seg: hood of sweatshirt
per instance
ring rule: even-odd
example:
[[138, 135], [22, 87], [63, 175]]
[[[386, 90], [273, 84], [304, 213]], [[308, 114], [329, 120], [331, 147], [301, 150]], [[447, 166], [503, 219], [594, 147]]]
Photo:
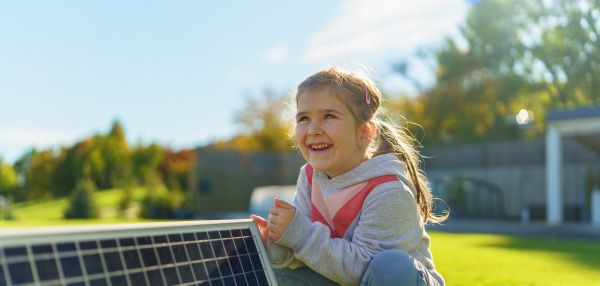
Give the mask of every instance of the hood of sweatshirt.
[[317, 182], [322, 188], [327, 189], [342, 190], [346, 188], [369, 180], [373, 178], [388, 175], [393, 175], [398, 177], [403, 183], [407, 185], [412, 192], [414, 197], [415, 193], [414, 187], [408, 176], [408, 173], [406, 163], [402, 162], [398, 157], [393, 154], [385, 154], [383, 155], [376, 156], [364, 162], [360, 165], [345, 173], [330, 179], [325, 173], [314, 170], [313, 180]]

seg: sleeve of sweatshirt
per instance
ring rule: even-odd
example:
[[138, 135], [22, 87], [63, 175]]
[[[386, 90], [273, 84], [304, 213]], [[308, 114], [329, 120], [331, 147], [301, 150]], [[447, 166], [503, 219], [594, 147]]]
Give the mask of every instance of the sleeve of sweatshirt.
[[310, 218], [297, 212], [281, 239], [277, 243], [292, 249], [296, 258], [302, 261], [308, 266], [328, 278], [343, 285], [358, 285], [371, 260], [376, 254], [388, 249], [399, 249], [408, 253], [417, 245], [421, 238], [421, 222], [416, 202], [409, 190], [402, 182], [396, 181], [379, 185], [365, 199], [357, 226], [351, 242], [340, 238], [331, 239], [329, 228], [319, 222], [311, 223]]
[[[281, 245], [270, 238], [269, 237], [267, 245], [267, 251], [271, 264], [275, 268], [283, 268], [288, 267], [294, 269], [306, 266], [303, 262], [297, 259], [294, 254], [292, 249], [286, 246]], [[298, 180], [296, 193], [292, 204], [296, 209], [296, 214], [307, 217], [310, 222], [310, 214], [311, 210], [310, 205], [310, 199], [308, 195], [310, 192], [310, 187], [304, 168], [301, 168], [300, 175]]]

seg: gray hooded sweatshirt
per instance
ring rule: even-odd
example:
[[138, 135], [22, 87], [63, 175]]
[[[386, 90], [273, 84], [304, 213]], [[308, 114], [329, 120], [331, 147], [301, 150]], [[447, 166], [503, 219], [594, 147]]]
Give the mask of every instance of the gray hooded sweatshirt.
[[[348, 172], [330, 179], [326, 174], [312, 169], [309, 165], [305, 165], [301, 170], [293, 203], [296, 213], [280, 240], [274, 241], [269, 238], [267, 250], [272, 265], [276, 268], [297, 268], [307, 266], [331, 280], [344, 285], [359, 285], [363, 275], [374, 256], [384, 250], [397, 249], [409, 254], [427, 268], [440, 285], [444, 285], [444, 279], [435, 269], [430, 248], [430, 238], [427, 234], [415, 199], [416, 191], [407, 174], [406, 164], [391, 153], [374, 157]], [[384, 176], [394, 179], [377, 185], [367, 192], [363, 191], [369, 180]], [[361, 204], [356, 201], [360, 194], [367, 194]], [[320, 222], [310, 216], [320, 216]], [[313, 173], [312, 179], [308, 178], [307, 173]], [[339, 223], [340, 218], [348, 222]], [[347, 203], [354, 199], [354, 203]]]

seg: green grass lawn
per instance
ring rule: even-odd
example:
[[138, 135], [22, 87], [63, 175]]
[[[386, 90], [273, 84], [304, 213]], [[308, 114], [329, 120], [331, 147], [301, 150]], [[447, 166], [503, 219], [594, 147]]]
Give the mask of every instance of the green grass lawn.
[[[119, 213], [118, 206], [123, 196], [123, 191], [120, 189], [109, 189], [96, 192], [96, 202], [100, 210], [101, 217], [97, 219], [63, 219], [64, 213], [69, 204], [69, 197], [64, 197], [45, 200], [38, 200], [16, 203], [12, 205], [13, 212], [17, 220], [12, 220], [8, 221], [0, 220], [0, 227], [20, 227], [43, 226], [79, 224], [116, 223], [136, 222], [145, 221], [142, 219], [130, 219], [122, 218]], [[144, 195], [144, 188], [133, 189], [133, 201], [140, 201]]]
[[447, 285], [600, 285], [600, 241], [542, 238], [479, 234], [465, 234], [434, 232], [430, 232], [432, 243], [431, 249], [434, 255], [437, 270], [444, 276]]

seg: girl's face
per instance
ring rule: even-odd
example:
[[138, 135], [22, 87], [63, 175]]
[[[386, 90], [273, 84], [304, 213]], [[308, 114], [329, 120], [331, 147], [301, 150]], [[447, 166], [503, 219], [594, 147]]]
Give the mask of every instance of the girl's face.
[[296, 138], [302, 154], [309, 164], [318, 171], [324, 172], [331, 178], [344, 173], [359, 165], [366, 160], [365, 152], [361, 151], [361, 137], [363, 124], [358, 125], [354, 117], [346, 105], [336, 95], [326, 88], [321, 88], [307, 93], [301, 93], [298, 98], [298, 112], [296, 116]]

